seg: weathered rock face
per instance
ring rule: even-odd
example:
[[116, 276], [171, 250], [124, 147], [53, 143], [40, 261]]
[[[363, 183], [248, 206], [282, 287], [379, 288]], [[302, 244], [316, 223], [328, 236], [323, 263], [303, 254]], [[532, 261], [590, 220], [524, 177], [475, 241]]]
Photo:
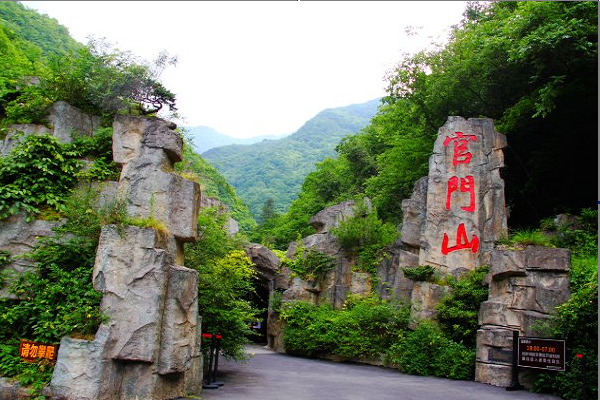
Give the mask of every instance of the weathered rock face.
[[61, 142], [66, 143], [72, 142], [74, 132], [79, 135], [92, 136], [95, 131], [101, 126], [99, 117], [90, 115], [83, 112], [79, 109], [63, 101], [58, 101], [53, 105], [47, 118], [48, 121], [52, 127], [53, 135], [58, 138]]
[[[323, 234], [328, 233], [330, 229], [337, 228], [342, 221], [352, 218], [354, 216], [356, 204], [353, 200], [351, 200], [326, 208], [313, 216], [308, 223], [317, 231], [317, 234]], [[366, 197], [363, 201], [366, 208], [370, 210], [372, 207], [370, 200]]]
[[246, 248], [246, 252], [252, 261], [254, 267], [264, 280], [273, 281], [279, 272], [281, 261], [272, 251], [262, 245], [253, 243]]
[[[126, 196], [128, 215], [140, 218], [153, 218], [165, 225], [167, 231], [129, 226], [120, 230], [115, 225], [103, 227], [97, 252], [93, 276], [94, 288], [103, 293], [101, 309], [107, 320], [99, 329], [93, 341], [80, 341], [64, 338], [58, 354], [57, 366], [51, 384], [54, 398], [76, 399], [162, 399], [200, 393], [201, 367], [197, 296], [198, 272], [179, 265], [183, 259], [183, 241], [195, 239], [199, 198], [199, 186], [172, 173], [172, 163], [180, 158], [181, 140], [168, 123], [162, 120], [136, 117], [117, 117], [115, 121], [113, 146], [116, 161], [123, 164], [123, 171], [115, 192]], [[116, 189], [110, 184], [106, 194]]]
[[[569, 280], [570, 254], [569, 250], [529, 246], [524, 250], [494, 250], [491, 254], [490, 276], [491, 278], [489, 299], [480, 306], [479, 323], [481, 327], [477, 334], [476, 380], [482, 382], [498, 386], [509, 386], [511, 382], [512, 331], [519, 331], [521, 336], [538, 337], [543, 335], [534, 329], [536, 323], [547, 321], [554, 308], [569, 299]], [[526, 380], [521, 382], [527, 384]]]
[[58, 101], [52, 107], [49, 114], [46, 118], [50, 127], [44, 125], [34, 124], [14, 124], [9, 126], [7, 134], [0, 145], [0, 155], [5, 156], [29, 135], [36, 135], [49, 134], [55, 137], [62, 143], [71, 143], [77, 135], [92, 136], [97, 129], [101, 127], [100, 117], [87, 114], [63, 101]]
[[[290, 282], [289, 287], [283, 294], [283, 300], [301, 300], [310, 301], [315, 304], [330, 303], [336, 308], [341, 309], [344, 303], [347, 294], [350, 290], [352, 285], [352, 270], [353, 260], [346, 255], [334, 236], [329, 233], [318, 233], [302, 239], [302, 247], [308, 251], [315, 250], [334, 259], [334, 269], [321, 279], [312, 281], [305, 281], [297, 277]], [[287, 253], [287, 257], [293, 259], [297, 258], [298, 243], [295, 242], [290, 244]], [[345, 218], [350, 218], [353, 213], [346, 216]], [[338, 222], [344, 219], [343, 216]]]
[[45, 126], [33, 124], [14, 124], [9, 126], [8, 131], [4, 139], [0, 145], [0, 155], [4, 157], [10, 153], [16, 146], [24, 140], [24, 138], [30, 135], [35, 135], [52, 134], [51, 130]]
[[[198, 184], [183, 178], [173, 172], [172, 164], [181, 160], [182, 140], [178, 133], [169, 128], [173, 127], [161, 119], [126, 116], [116, 116], [113, 128], [113, 152], [115, 162], [123, 165], [118, 188], [120, 196], [127, 200], [127, 211], [129, 215], [134, 215], [144, 218], [154, 218], [165, 223], [170, 232], [180, 241], [194, 241], [197, 233], [197, 217], [200, 193]], [[188, 201], [193, 198], [193, 204]]]
[[[54, 237], [53, 228], [59, 226], [62, 222], [37, 220], [27, 223], [25, 213], [20, 213], [0, 221], [0, 250], [6, 251], [10, 254], [11, 260], [9, 264], [0, 268], [0, 272], [10, 278], [11, 274], [17, 276], [22, 274], [28, 270], [33, 266], [32, 260], [21, 256], [31, 250], [38, 244], [40, 237]], [[0, 298], [16, 298], [13, 294], [9, 293], [6, 287], [0, 287]]]
[[[219, 214], [225, 213], [229, 213], [229, 207], [218, 200], [218, 199], [206, 196], [201, 192], [200, 201], [200, 208], [216, 207], [219, 210]], [[224, 227], [228, 233], [229, 236], [233, 236], [239, 232], [239, 225], [237, 221], [230, 216], [227, 221]]]
[[495, 132], [492, 119], [466, 119], [459, 117], [449, 117], [445, 125], [440, 128], [429, 163], [429, 176], [427, 186], [427, 211], [420, 244], [419, 264], [438, 266], [443, 274], [447, 274], [460, 267], [470, 269], [480, 265], [489, 264], [489, 256], [495, 242], [507, 233], [507, 226], [504, 199], [504, 183], [498, 170], [503, 166], [503, 155], [502, 150], [506, 145], [505, 135]]
[[428, 177], [423, 177], [415, 183], [411, 198], [403, 200], [402, 203], [403, 221], [401, 231], [401, 239], [403, 243], [410, 247], [418, 249], [421, 244], [421, 237], [425, 224], [427, 209], [427, 199]]

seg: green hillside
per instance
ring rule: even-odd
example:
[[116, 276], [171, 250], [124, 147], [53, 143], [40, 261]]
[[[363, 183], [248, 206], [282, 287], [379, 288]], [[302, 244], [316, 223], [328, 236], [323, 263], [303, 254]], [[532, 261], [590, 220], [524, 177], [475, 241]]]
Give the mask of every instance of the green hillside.
[[266, 139], [271, 140], [282, 138], [287, 135], [264, 135], [247, 138], [239, 138], [230, 136], [219, 132], [207, 126], [195, 126], [193, 127], [186, 127], [186, 132], [192, 143], [196, 151], [201, 154], [213, 148], [235, 144], [242, 144], [247, 145], [256, 143]]
[[264, 203], [270, 198], [274, 200], [277, 211], [285, 211], [296, 197], [307, 174], [314, 170], [315, 164], [335, 154], [335, 148], [343, 137], [360, 131], [376, 113], [380, 100], [376, 99], [365, 103], [324, 110], [308, 121], [294, 134], [279, 140], [267, 140], [250, 145], [233, 145], [216, 148], [203, 153], [203, 157], [216, 167], [235, 188], [240, 197], [249, 204], [251, 213], [257, 218]]
[[[1, 1], [0, 9], [0, 129], [11, 123], [42, 122], [47, 108], [57, 100], [64, 100], [93, 114], [104, 114], [106, 126], [111, 125], [113, 114], [127, 110], [139, 113], [139, 108], [131, 107], [139, 98], [139, 92], [150, 93], [147, 86], [139, 86], [137, 78], [144, 78], [147, 82], [161, 84], [151, 75], [149, 66], [132, 63], [124, 54], [116, 50], [104, 53], [95, 48], [95, 41], [86, 47], [69, 36], [68, 30], [54, 19], [27, 8], [20, 3]], [[197, 175], [208, 195], [219, 199], [229, 207], [242, 228], [247, 231], [255, 225], [254, 221], [234, 190], [219, 173], [188, 147], [184, 162], [179, 167]], [[33, 76], [40, 80], [40, 85], [29, 86], [25, 85]], [[125, 61], [118, 67], [110, 63], [112, 59]], [[113, 97], [128, 99], [124, 102], [112, 101]], [[167, 104], [170, 100], [166, 96], [159, 99]]]

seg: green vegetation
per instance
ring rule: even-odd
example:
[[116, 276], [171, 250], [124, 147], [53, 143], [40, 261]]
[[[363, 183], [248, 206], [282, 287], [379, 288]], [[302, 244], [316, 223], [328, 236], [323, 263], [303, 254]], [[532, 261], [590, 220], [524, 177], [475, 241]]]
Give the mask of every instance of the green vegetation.
[[83, 189], [72, 194], [63, 203], [62, 212], [67, 221], [55, 230], [56, 236], [52, 238], [42, 238], [32, 252], [24, 257], [30, 257], [36, 264], [29, 272], [19, 276], [9, 276], [9, 291], [19, 299], [0, 299], [0, 375], [17, 378], [23, 386], [32, 386], [33, 392], [38, 391], [51, 380], [53, 367], [45, 362], [31, 363], [21, 362], [18, 353], [18, 343], [21, 338], [48, 343], [59, 343], [64, 335], [87, 338], [92, 338], [103, 319], [99, 307], [102, 294], [92, 289], [91, 278], [102, 223], [116, 223], [123, 218], [123, 208], [113, 203], [97, 209], [98, 191]]
[[435, 268], [431, 266], [427, 265], [423, 265], [411, 268], [409, 267], [403, 267], [402, 270], [405, 277], [414, 281], [430, 281], [435, 272]]
[[483, 281], [485, 276], [490, 270], [486, 267], [479, 267], [468, 272], [459, 278], [448, 277], [448, 284], [452, 290], [436, 307], [437, 311], [436, 319], [439, 323], [439, 327], [446, 337], [457, 343], [461, 343], [470, 349], [474, 349], [476, 344], [476, 334], [479, 326], [478, 321], [478, 315], [481, 303], [488, 299], [488, 286]]
[[283, 259], [282, 264], [286, 266], [303, 279], [307, 281], [311, 281], [315, 282], [324, 278], [326, 274], [335, 268], [335, 258], [326, 255], [315, 249], [306, 250], [304, 247], [300, 246], [297, 251], [295, 260]]
[[[204, 332], [223, 333], [222, 348], [224, 357], [239, 360], [246, 358], [243, 346], [254, 333], [250, 327], [250, 322], [254, 320], [261, 311], [254, 308], [252, 304], [247, 298], [254, 292], [253, 281], [255, 274], [250, 260], [243, 249], [243, 237], [229, 237], [224, 227], [228, 214], [221, 214], [216, 207], [201, 209], [198, 219], [199, 240], [195, 243], [188, 243], [185, 247], [185, 266], [198, 270], [199, 276], [198, 297], [199, 313], [202, 317], [202, 328]], [[209, 346], [204, 346], [205, 352]]]
[[332, 229], [332, 233], [349, 256], [357, 260], [354, 270], [368, 272], [375, 276], [377, 268], [384, 256], [386, 247], [392, 244], [397, 236], [397, 228], [391, 224], [383, 223], [377, 216], [376, 210], [373, 209], [369, 210], [364, 203], [359, 202], [355, 208], [355, 216], [345, 221], [341, 222], [338, 228]]
[[51, 106], [57, 101], [62, 100], [89, 113], [102, 116], [105, 122], [112, 122], [112, 117], [118, 113], [145, 115], [155, 114], [165, 106], [171, 111], [175, 111], [175, 96], [158, 81], [158, 72], [168, 64], [176, 63], [176, 58], [170, 59], [166, 53], [161, 53], [153, 66], [135, 58], [129, 53], [111, 50], [107, 43], [92, 41], [87, 46], [70, 55], [49, 60], [47, 74], [41, 74], [39, 84], [28, 85], [21, 88], [15, 100], [7, 101], [5, 108], [8, 123], [42, 123]]
[[424, 320], [419, 323], [414, 330], [410, 331], [399, 332], [398, 339], [390, 348], [386, 355], [387, 362], [396, 366], [401, 372], [416, 375], [436, 376], [451, 379], [472, 380], [474, 376], [475, 358], [475, 349], [453, 341], [444, 335], [435, 322]]
[[[250, 214], [248, 207], [238, 196], [235, 190], [215, 168], [204, 160], [202, 157], [193, 151], [193, 147], [187, 140], [184, 141], [183, 156], [183, 162], [175, 164], [175, 171], [183, 175], [187, 179], [193, 180], [200, 184], [203, 195], [218, 199], [224, 204], [228, 206], [232, 217], [238, 222], [241, 231], [248, 234], [256, 227], [256, 222]], [[182, 133], [186, 136], [186, 131]]]
[[594, 171], [597, 156], [594, 152], [597, 136], [597, 126], [595, 105], [597, 101], [597, 2], [491, 2], [493, 3], [469, 3], [462, 22], [455, 27], [446, 46], [405, 58], [386, 75], [388, 96], [384, 98], [377, 114], [360, 133], [344, 138], [337, 146], [337, 158], [322, 161], [307, 175], [297, 199], [269, 233], [275, 246], [282, 248], [299, 233], [304, 236], [313, 233], [308, 226], [309, 217], [323, 208], [358, 195], [370, 197], [382, 221], [398, 224], [402, 220], [401, 201], [411, 196], [415, 181], [427, 174], [429, 157], [438, 129], [450, 115], [494, 118], [496, 129], [507, 134], [509, 147], [504, 151], [506, 168], [502, 172], [506, 185], [507, 204], [511, 209], [510, 226], [526, 228], [549, 216], [562, 212], [577, 213], [594, 195], [585, 174], [572, 171]]
[[306, 175], [313, 170], [315, 164], [334, 154], [334, 148], [343, 136], [357, 132], [365, 126], [376, 111], [379, 99], [362, 104], [324, 110], [307, 122], [294, 134], [278, 140], [267, 140], [249, 145], [231, 145], [212, 149], [203, 153], [203, 157], [217, 168], [234, 187], [241, 198], [249, 205], [252, 215], [258, 219], [264, 202], [270, 198], [274, 199], [276, 211], [284, 213], [298, 193]]
[[397, 332], [407, 330], [410, 311], [407, 305], [396, 302], [386, 302], [374, 296], [364, 298], [356, 297], [348, 297], [344, 310], [336, 311], [328, 304], [317, 306], [305, 302], [287, 303], [282, 304], [281, 316], [286, 323], [283, 336], [285, 349], [289, 353], [312, 357], [317, 356], [334, 355], [346, 358], [373, 357], [380, 357], [395, 340]]
[[[120, 172], [120, 167], [112, 162], [112, 128], [104, 128], [92, 137], [81, 136], [71, 144], [62, 144], [55, 138], [49, 135], [29, 135], [8, 155], [0, 159], [0, 219], [3, 219], [22, 210], [28, 213], [30, 220], [43, 211], [62, 212], [64, 202], [78, 179], [91, 178], [103, 180], [113, 178]], [[86, 172], [80, 173], [81, 164], [78, 160], [86, 157], [96, 159]]]

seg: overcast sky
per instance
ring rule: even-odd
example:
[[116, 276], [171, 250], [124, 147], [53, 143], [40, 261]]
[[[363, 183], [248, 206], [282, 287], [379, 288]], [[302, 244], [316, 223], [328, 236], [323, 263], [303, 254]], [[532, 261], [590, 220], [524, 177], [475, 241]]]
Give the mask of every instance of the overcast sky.
[[[230, 136], [247, 137], [268, 134], [286, 134], [295, 132], [305, 122], [323, 109], [364, 102], [385, 95], [383, 75], [407, 52], [412, 53], [428, 47], [432, 41], [445, 42], [450, 26], [460, 22], [466, 2], [402, 1], [265, 2], [191, 1], [23, 1], [25, 5], [58, 20], [76, 40], [86, 44], [88, 37], [105, 38], [121, 50], [127, 50], [147, 60], [153, 60], [162, 49], [178, 57], [178, 65], [165, 70], [161, 78], [166, 87], [176, 94], [178, 108], [185, 120], [175, 121], [184, 126], [205, 125]], [[418, 35], [407, 35], [406, 27], [417, 28]]]

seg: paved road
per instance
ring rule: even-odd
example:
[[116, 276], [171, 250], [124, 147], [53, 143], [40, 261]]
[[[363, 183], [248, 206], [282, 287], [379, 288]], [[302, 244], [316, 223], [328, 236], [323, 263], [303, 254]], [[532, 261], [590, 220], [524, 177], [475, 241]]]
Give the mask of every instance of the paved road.
[[255, 355], [243, 365], [220, 361], [218, 380], [225, 382], [223, 387], [212, 390], [203, 389], [201, 400], [369, 400], [485, 400], [489, 399], [532, 400], [559, 400], [558, 397], [530, 393], [525, 391], [517, 391], [509, 392], [504, 389], [474, 382], [458, 381], [401, 374], [396, 370], [381, 367], [350, 364], [308, 359], [278, 354], [257, 346], [249, 346], [247, 350]]

